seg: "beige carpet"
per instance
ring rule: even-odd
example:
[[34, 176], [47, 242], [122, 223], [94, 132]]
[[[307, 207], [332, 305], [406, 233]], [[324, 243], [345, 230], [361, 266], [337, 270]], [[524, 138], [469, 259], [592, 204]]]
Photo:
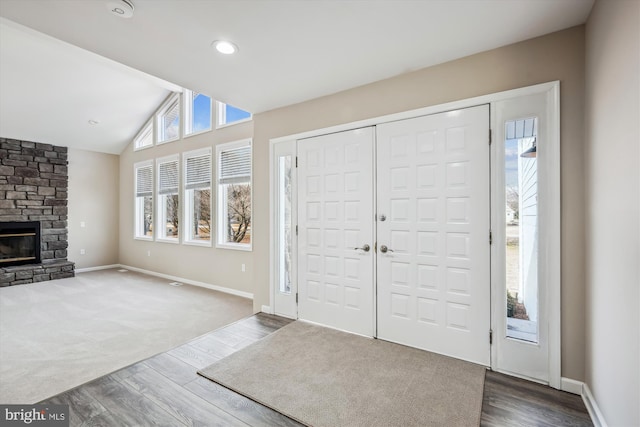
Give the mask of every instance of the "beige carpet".
[[307, 425], [318, 427], [355, 426], [479, 426], [482, 403], [485, 370], [482, 366], [379, 340], [373, 340], [297, 321], [288, 325], [260, 341], [221, 360], [199, 372], [203, 376], [276, 410]]
[[34, 403], [136, 362], [172, 348], [210, 331], [253, 314], [251, 300], [189, 285], [175, 287], [168, 285], [169, 281], [133, 272], [121, 273], [113, 269], [79, 274], [74, 278], [0, 288], [0, 404], [17, 403]]

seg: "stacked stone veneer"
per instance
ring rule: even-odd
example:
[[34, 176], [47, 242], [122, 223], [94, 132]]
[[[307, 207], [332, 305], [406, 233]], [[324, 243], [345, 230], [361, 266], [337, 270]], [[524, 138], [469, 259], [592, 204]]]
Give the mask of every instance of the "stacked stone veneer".
[[31, 142], [0, 138], [0, 222], [19, 221], [41, 221], [41, 264], [22, 265], [0, 268], [0, 286], [6, 286], [37, 282], [74, 276], [74, 263], [67, 261], [68, 233], [67, 228], [68, 202], [68, 192], [67, 147], [63, 147]]

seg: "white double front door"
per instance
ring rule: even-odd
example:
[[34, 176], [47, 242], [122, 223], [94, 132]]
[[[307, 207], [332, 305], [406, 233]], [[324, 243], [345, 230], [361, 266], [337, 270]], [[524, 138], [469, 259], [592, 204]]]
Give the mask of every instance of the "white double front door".
[[378, 126], [321, 136], [298, 141], [298, 250], [299, 318], [343, 330], [399, 343], [487, 365], [490, 361], [489, 154], [489, 106], [475, 107], [383, 124]]

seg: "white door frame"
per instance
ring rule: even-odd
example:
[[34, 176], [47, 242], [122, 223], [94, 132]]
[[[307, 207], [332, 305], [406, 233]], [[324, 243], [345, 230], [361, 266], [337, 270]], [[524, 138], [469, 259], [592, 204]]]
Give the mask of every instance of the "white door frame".
[[[273, 146], [278, 143], [369, 126], [489, 103], [492, 109], [491, 118], [492, 124], [491, 129], [495, 128], [494, 102], [537, 93], [550, 92], [553, 101], [550, 110], [548, 119], [551, 127], [550, 149], [553, 154], [546, 164], [550, 187], [548, 192], [549, 198], [547, 215], [550, 220], [542, 232], [547, 236], [547, 254], [544, 260], [546, 267], [539, 280], [546, 280], [548, 286], [549, 346], [549, 386], [561, 389], [561, 309], [560, 214], [560, 81], [553, 81], [535, 85], [417, 109], [295, 134], [274, 138], [270, 140], [270, 224], [271, 249], [270, 254], [270, 306], [263, 307], [264, 311], [273, 312], [274, 306], [275, 286], [277, 274], [275, 270], [275, 252], [278, 248], [274, 242], [276, 218], [273, 196], [277, 188], [273, 177], [275, 168]], [[496, 315], [496, 308], [500, 306], [502, 299], [497, 296], [501, 294], [503, 283], [497, 283], [492, 273], [492, 327], [495, 327]], [[493, 245], [491, 271], [504, 268], [504, 260], [498, 260], [496, 254], [496, 245]], [[496, 160], [496, 143], [491, 146], [492, 163]], [[496, 215], [492, 215], [492, 227], [497, 230]], [[496, 188], [495, 174], [492, 170], [492, 188]], [[495, 346], [492, 346], [492, 364], [495, 359]], [[495, 206], [492, 199], [492, 212], [503, 207]]]

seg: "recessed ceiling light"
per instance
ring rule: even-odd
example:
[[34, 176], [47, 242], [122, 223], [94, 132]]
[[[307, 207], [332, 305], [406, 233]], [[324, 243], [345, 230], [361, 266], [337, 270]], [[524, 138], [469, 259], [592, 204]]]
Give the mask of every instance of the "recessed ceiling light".
[[238, 51], [238, 47], [234, 44], [228, 41], [220, 40], [216, 41], [215, 40], [212, 44], [216, 49], [220, 53], [228, 55], [236, 53]]
[[91, 125], [96, 125], [100, 123], [98, 120], [91, 119], [87, 122]]
[[134, 10], [134, 6], [132, 2], [128, 0], [109, 0], [105, 3], [108, 9], [113, 15], [124, 18], [132, 18]]

